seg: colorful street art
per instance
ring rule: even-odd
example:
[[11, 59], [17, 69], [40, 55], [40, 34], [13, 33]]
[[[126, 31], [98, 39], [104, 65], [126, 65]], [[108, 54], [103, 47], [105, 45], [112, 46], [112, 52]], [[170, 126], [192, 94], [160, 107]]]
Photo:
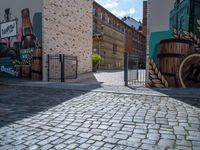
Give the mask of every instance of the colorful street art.
[[[193, 15], [196, 13], [190, 13], [190, 11], [186, 11], [183, 9], [188, 9], [185, 4], [199, 3], [200, 1], [196, 0], [185, 0], [183, 1], [176, 1], [174, 8], [171, 12], [170, 23], [170, 30], [166, 31], [154, 32], [151, 33], [150, 42], [150, 51], [149, 72], [149, 76], [150, 82], [148, 83], [148, 87], [165, 88], [163, 87], [182, 88], [200, 88], [200, 36], [199, 38], [200, 32], [200, 18], [194, 22], [190, 21], [200, 15], [199, 14]], [[193, 18], [189, 19], [181, 19], [184, 15]], [[195, 8], [196, 8], [195, 12], [199, 11], [200, 5], [196, 5]], [[181, 18], [176, 20], [174, 17]], [[176, 27], [172, 30], [171, 27]]]
[[[0, 42], [0, 66], [4, 68], [7, 68], [12, 69], [12, 67], [14, 71], [18, 71], [19, 77], [28, 77], [28, 79], [31, 75], [31, 69], [34, 64], [32, 63], [33, 61], [32, 57], [35, 57], [35, 53], [39, 54], [38, 53], [38, 50], [42, 51], [42, 13], [40, 12], [33, 12], [29, 11], [34, 9], [26, 8], [25, 8], [17, 10], [16, 9], [13, 5], [13, 8], [5, 8], [4, 13], [2, 12], [0, 13], [4, 15], [0, 17], [4, 19], [0, 22], [1, 33]], [[21, 74], [24, 74], [19, 72], [26, 68], [27, 68], [26, 72], [28, 73], [24, 76]], [[42, 66], [41, 59], [40, 62], [40, 68], [43, 67]], [[39, 73], [41, 74], [41, 69], [39, 69]], [[17, 14], [21, 14], [18, 17]], [[41, 75], [38, 79], [42, 77]], [[11, 10], [15, 9], [14, 11]], [[41, 51], [40, 54], [42, 55]], [[9, 62], [11, 61], [12, 63]], [[38, 70], [34, 71], [35, 72]]]

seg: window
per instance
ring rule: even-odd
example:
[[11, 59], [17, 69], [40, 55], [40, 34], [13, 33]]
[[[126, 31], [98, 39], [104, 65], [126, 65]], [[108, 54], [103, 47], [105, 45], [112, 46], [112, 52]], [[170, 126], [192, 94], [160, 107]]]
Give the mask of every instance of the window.
[[97, 33], [97, 21], [94, 21], [93, 24], [93, 33]]
[[110, 18], [108, 17], [107, 19], [107, 23], [111, 24], [110, 23]]
[[93, 8], [93, 15], [98, 16], [98, 14], [96, 8]]
[[113, 54], [116, 54], [117, 50], [117, 45], [115, 44], [113, 44]]
[[102, 21], [103, 17], [103, 14], [101, 13], [103, 12], [99, 13], [99, 17]]
[[105, 13], [102, 13], [102, 20], [105, 21]]

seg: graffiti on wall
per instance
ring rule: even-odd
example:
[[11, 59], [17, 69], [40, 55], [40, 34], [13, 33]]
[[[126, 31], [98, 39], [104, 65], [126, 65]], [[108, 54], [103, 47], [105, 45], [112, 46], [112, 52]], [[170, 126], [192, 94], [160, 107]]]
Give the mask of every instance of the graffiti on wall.
[[[8, 35], [7, 35], [1, 36], [0, 45], [0, 57], [10, 57], [13, 59], [15, 59], [24, 63], [28, 63], [28, 53], [34, 50], [36, 46], [41, 46], [42, 42], [40, 37], [41, 37], [42, 32], [38, 33], [38, 31], [41, 31], [41, 24], [39, 24], [36, 23], [39, 22], [41, 22], [41, 13], [35, 13], [33, 18], [33, 25], [30, 17], [30, 12], [28, 8], [24, 8], [26, 9], [21, 10], [21, 16], [20, 16], [22, 21], [21, 23], [17, 22], [17, 19], [13, 20], [10, 20], [11, 15], [10, 10], [11, 9], [5, 9], [5, 15], [4, 13], [5, 21], [4, 25], [2, 22], [2, 26], [8, 24], [7, 28], [3, 29], [2, 27], [1, 30], [2, 35], [3, 35], [4, 31], [9, 28], [11, 27], [11, 23], [21, 24], [21, 26], [18, 26], [17, 32], [19, 33], [15, 36], [9, 36], [8, 32], [7, 33]], [[36, 26], [32, 26], [35, 25], [38, 25]], [[37, 36], [38, 34], [39, 38]]]
[[[157, 52], [156, 57], [152, 57], [149, 63], [149, 71], [150, 81], [147, 86], [154, 87], [160, 87], [158, 88], [167, 87], [173, 87], [178, 88], [176, 87], [185, 88], [199, 88], [200, 86], [200, 37], [191, 32], [185, 31], [178, 31], [174, 28], [173, 34], [173, 38], [165, 39], [160, 41]], [[199, 25], [198, 29], [200, 30], [200, 20], [197, 20], [198, 25]]]
[[199, 11], [200, 9], [199, 0], [176, 0], [173, 2], [169, 1], [170, 6], [174, 2], [174, 6], [171, 11], [169, 10], [165, 13], [169, 13], [169, 21], [169, 25], [168, 29], [167, 26], [163, 27], [164, 31], [156, 30], [152, 30], [155, 32], [151, 32], [149, 44], [149, 52], [150, 56], [149, 67], [149, 77], [150, 81], [148, 84], [149, 87], [156, 87], [161, 88], [165, 87], [180, 88], [200, 88], [200, 15]]
[[[34, 80], [41, 80], [42, 78], [42, 21], [42, 12], [31, 12], [32, 8], [17, 9], [17, 11], [12, 12], [12, 8], [8, 8], [4, 10], [3, 20], [0, 24], [1, 30], [0, 35], [0, 67], [3, 66], [3, 70], [1, 69], [0, 71], [11, 75], [16, 76], [16, 75], [21, 78], [26, 78]], [[20, 16], [15, 16], [15, 14], [20, 14]], [[11, 71], [8, 70], [12, 70], [12, 74]]]

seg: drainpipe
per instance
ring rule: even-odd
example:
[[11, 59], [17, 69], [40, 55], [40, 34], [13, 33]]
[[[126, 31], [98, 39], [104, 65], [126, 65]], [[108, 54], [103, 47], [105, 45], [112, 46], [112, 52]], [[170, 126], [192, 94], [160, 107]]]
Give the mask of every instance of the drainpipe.
[[98, 53], [100, 56], [101, 48], [101, 44], [100, 46], [101, 43], [99, 35], [97, 35], [98, 43], [99, 41], [98, 46]]
[[[98, 49], [98, 53], [101, 57], [100, 51], [101, 53], [101, 44], [100, 37], [101, 36], [97, 35], [97, 38], [99, 42], [98, 45], [99, 46]], [[99, 67], [97, 68], [100, 68], [100, 64], [99, 62]]]

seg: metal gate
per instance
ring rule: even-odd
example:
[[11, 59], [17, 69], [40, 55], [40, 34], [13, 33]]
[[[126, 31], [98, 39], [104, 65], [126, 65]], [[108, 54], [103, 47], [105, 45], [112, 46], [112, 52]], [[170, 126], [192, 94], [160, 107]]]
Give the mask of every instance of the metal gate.
[[146, 72], [146, 56], [144, 55], [128, 55], [128, 53], [125, 53], [124, 56], [124, 76], [125, 86], [132, 86], [130, 87], [139, 86], [145, 86]]
[[62, 54], [58, 54], [56, 55], [48, 55], [48, 81], [54, 81], [61, 82], [65, 82], [66, 79], [76, 79], [78, 77], [77, 72], [78, 62], [77, 57], [73, 56], [69, 56]]

